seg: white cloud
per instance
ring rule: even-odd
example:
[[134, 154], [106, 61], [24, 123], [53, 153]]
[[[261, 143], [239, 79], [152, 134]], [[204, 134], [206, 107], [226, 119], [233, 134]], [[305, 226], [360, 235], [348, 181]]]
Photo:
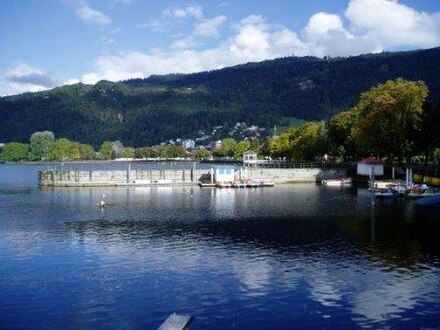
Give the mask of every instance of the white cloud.
[[[139, 24], [137, 28], [150, 28], [163, 31], [173, 29], [177, 23], [185, 24], [184, 19], [191, 18], [197, 19], [193, 29], [189, 35], [170, 42], [168, 48], [151, 50], [145, 53], [130, 51], [104, 55], [96, 59], [95, 71], [84, 74], [81, 80], [86, 83], [93, 83], [102, 79], [113, 80], [146, 77], [152, 74], [187, 73], [210, 70], [253, 61], [258, 61], [292, 55], [302, 56], [309, 55], [321, 57], [328, 55], [333, 56], [345, 56], [379, 52], [383, 50], [401, 48], [426, 48], [440, 45], [440, 13], [426, 13], [417, 11], [397, 1], [381, 0], [351, 0], [342, 16], [330, 13], [320, 12], [312, 15], [299, 35], [286, 27], [270, 24], [260, 15], [250, 15], [242, 19], [238, 24], [232, 25], [233, 35], [219, 41], [218, 45], [207, 49], [200, 49], [205, 37], [219, 37], [220, 30], [227, 18], [221, 15], [210, 19], [203, 19], [203, 10], [198, 5], [167, 9], [156, 19], [146, 24]], [[105, 24], [112, 22], [89, 10], [92, 14], [83, 16], [96, 23]], [[43, 89], [44, 85], [28, 85], [28, 90]], [[80, 7], [91, 9], [85, 2], [79, 2]], [[20, 87], [12, 90], [18, 90], [24, 86], [22, 81]], [[6, 85], [11, 86], [12, 82], [8, 80]]]
[[196, 25], [192, 32], [189, 36], [175, 40], [171, 44], [169, 48], [173, 50], [180, 49], [188, 49], [193, 48], [201, 44], [201, 38], [214, 37], [219, 37], [219, 30], [227, 18], [224, 16], [218, 16], [211, 19], [207, 19]]
[[95, 9], [90, 6], [87, 1], [81, 0], [61, 0], [65, 3], [71, 6], [75, 9], [75, 14], [83, 21], [87, 23], [103, 26], [111, 24], [112, 22], [111, 18], [102, 12]]
[[0, 95], [10, 95], [28, 92], [33, 92], [45, 90], [56, 86], [62, 82], [60, 81], [49, 74], [39, 69], [24, 63], [21, 63], [10, 69], [6, 73], [0, 77]]
[[115, 39], [110, 37], [104, 36], [100, 38], [101, 43], [105, 45], [109, 45], [115, 43]]
[[73, 85], [79, 83], [80, 81], [79, 79], [71, 78], [73, 79], [68, 79], [68, 80], [63, 82], [63, 85]]
[[203, 11], [202, 7], [195, 5], [185, 7], [181, 8], [177, 7], [169, 8], [163, 10], [159, 17], [150, 19], [148, 22], [143, 22], [136, 25], [137, 29], [151, 29], [156, 32], [167, 33], [175, 29], [182, 26], [186, 19], [190, 18], [199, 19], [203, 18]]
[[193, 36], [190, 36], [185, 38], [174, 40], [170, 46], [170, 49], [188, 49], [196, 46], [200, 43], [196, 42], [196, 41]]
[[128, 52], [102, 56], [96, 61], [97, 71], [83, 76], [82, 81], [86, 83], [94, 83], [100, 79], [117, 80], [148, 76], [152, 74], [183, 73], [188, 73], [220, 68], [251, 61], [257, 61], [287, 55], [291, 55], [294, 50], [299, 55], [305, 55], [308, 51], [308, 45], [303, 43], [294, 32], [287, 29], [281, 29], [273, 31], [261, 16], [252, 15], [242, 20], [237, 29], [237, 34], [227, 42], [223, 42], [217, 47], [199, 51], [186, 49], [189, 44], [196, 42], [191, 38], [186, 38], [175, 41], [169, 50], [147, 54], [138, 52]]
[[87, 4], [83, 3], [76, 9], [76, 13], [79, 18], [85, 22], [90, 23], [92, 23], [100, 25], [107, 25], [112, 23], [112, 20], [108, 16], [103, 13], [99, 11], [94, 9]]
[[219, 34], [219, 30], [226, 20], [226, 16], [220, 15], [211, 19], [207, 19], [200, 23], [196, 26], [193, 32], [194, 35], [199, 36], [207, 37], [212, 36], [218, 36]]
[[383, 48], [395, 47], [403, 45], [409, 45], [415, 47], [431, 47], [438, 46], [440, 42], [440, 13], [431, 14], [423, 12], [419, 12], [407, 6], [396, 1], [382, 0], [351, 0], [345, 13], [346, 18], [350, 21], [352, 31], [362, 34], [368, 38], [377, 40], [381, 44]]
[[383, 51], [379, 41], [373, 38], [369, 38], [365, 36], [356, 36], [350, 32], [344, 27], [342, 19], [336, 15], [323, 12], [312, 15], [303, 31], [304, 41], [308, 43], [309, 54], [312, 55], [322, 57], [327, 55], [336, 56], [356, 55], [364, 53], [375, 53]]
[[199, 18], [203, 17], [203, 9], [199, 6], [195, 5], [191, 5], [183, 8], [169, 8], [163, 11], [162, 14], [163, 16], [167, 16], [180, 19], [188, 18], [192, 17], [195, 18]]
[[349, 37], [349, 33], [343, 28], [343, 23], [341, 19], [338, 15], [329, 14], [329, 13], [320, 12], [320, 13], [315, 14], [310, 18], [308, 23], [304, 30], [306, 38], [311, 41], [318, 41], [321, 39], [326, 37], [330, 32], [334, 31], [343, 33]]

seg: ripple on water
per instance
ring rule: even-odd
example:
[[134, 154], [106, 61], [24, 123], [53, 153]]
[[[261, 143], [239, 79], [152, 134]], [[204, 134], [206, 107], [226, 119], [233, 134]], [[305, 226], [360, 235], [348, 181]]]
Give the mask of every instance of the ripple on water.
[[227, 328], [290, 328], [292, 324], [299, 328], [415, 327], [419, 324], [432, 324], [440, 309], [439, 285], [440, 261], [440, 248], [429, 235], [440, 232], [440, 225], [424, 218], [422, 222], [410, 221], [405, 216], [389, 218], [392, 207], [400, 215], [407, 213], [405, 205], [376, 204], [372, 213], [370, 198], [350, 191], [333, 191], [312, 185], [285, 185], [266, 190], [228, 191], [193, 189], [193, 199], [182, 188], [167, 190], [111, 189], [106, 192], [110, 205], [104, 209], [96, 208], [96, 202], [103, 190], [60, 189], [0, 195], [1, 208], [0, 215], [0, 326], [18, 318], [17, 328], [29, 328], [30, 324], [48, 328], [89, 328], [93, 327], [156, 328], [172, 312], [188, 313], [197, 317], [193, 326], [206, 329]]

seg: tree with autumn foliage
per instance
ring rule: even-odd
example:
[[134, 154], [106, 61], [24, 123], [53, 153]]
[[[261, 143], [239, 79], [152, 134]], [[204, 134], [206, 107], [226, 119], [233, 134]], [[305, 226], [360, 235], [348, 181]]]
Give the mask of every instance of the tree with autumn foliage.
[[351, 130], [351, 136], [356, 145], [366, 154], [372, 154], [379, 157], [387, 157], [391, 160], [396, 158], [400, 164], [404, 159], [408, 159], [413, 155], [414, 137], [420, 128], [421, 123], [422, 107], [428, 94], [428, 89], [423, 81], [408, 81], [398, 77], [398, 79], [377, 85], [362, 95], [358, 105], [352, 110], [355, 120]]

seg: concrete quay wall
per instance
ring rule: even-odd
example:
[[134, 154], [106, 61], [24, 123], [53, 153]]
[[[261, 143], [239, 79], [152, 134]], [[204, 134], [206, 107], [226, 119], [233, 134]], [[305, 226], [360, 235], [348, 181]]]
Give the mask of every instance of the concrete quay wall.
[[[40, 186], [55, 186], [77, 187], [135, 185], [195, 185], [201, 176], [209, 173], [209, 170], [195, 169], [167, 169], [165, 170], [139, 170], [125, 171], [121, 170], [79, 171], [56, 171], [48, 170], [39, 172], [38, 182]], [[315, 182], [330, 177], [347, 175], [346, 170], [340, 169], [298, 168], [286, 169], [264, 168], [242, 167], [236, 170], [236, 179], [248, 179], [271, 180], [276, 183], [307, 182]]]
[[129, 171], [117, 170], [81, 171], [40, 171], [38, 175], [38, 182], [40, 186], [94, 186], [107, 186], [130, 185], [146, 185], [167, 184], [171, 185], [176, 184], [196, 184], [200, 176], [206, 172], [206, 170], [176, 170], [168, 169], [166, 170], [133, 170]]
[[327, 168], [323, 169], [319, 168], [282, 168], [278, 169], [274, 168], [245, 168], [241, 171], [243, 171], [244, 175], [250, 178], [258, 180], [271, 180], [276, 183], [313, 182], [317, 182], [327, 178], [342, 176], [347, 176], [347, 169], [331, 169]]

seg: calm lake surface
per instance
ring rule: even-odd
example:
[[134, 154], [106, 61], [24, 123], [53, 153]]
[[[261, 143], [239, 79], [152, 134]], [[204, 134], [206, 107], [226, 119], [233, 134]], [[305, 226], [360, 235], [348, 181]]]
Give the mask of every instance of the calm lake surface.
[[[155, 329], [173, 312], [194, 315], [193, 329], [247, 329], [386, 328], [413, 329], [440, 326], [440, 208], [416, 208], [410, 200], [372, 201], [370, 194], [363, 188], [336, 189], [312, 184], [296, 184], [257, 189], [219, 189], [191, 187], [83, 188], [37, 188], [37, 169], [46, 169], [48, 165], [0, 165], [0, 329]], [[109, 205], [103, 209], [96, 206], [103, 193]]]

